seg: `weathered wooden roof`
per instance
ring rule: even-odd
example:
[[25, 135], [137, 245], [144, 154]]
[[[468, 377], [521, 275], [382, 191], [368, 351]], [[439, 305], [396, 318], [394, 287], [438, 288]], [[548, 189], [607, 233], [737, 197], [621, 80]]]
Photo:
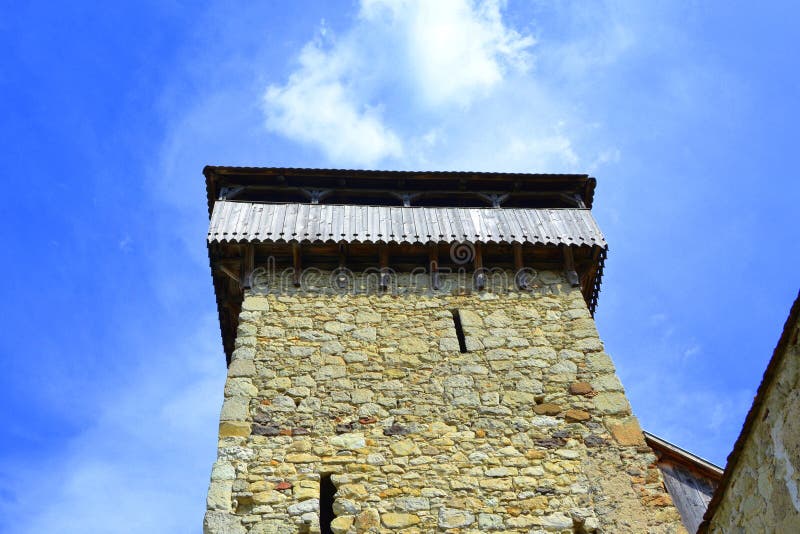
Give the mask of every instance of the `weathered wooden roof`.
[[580, 245], [607, 247], [604, 237], [588, 209], [570, 208], [447, 208], [305, 204], [298, 203], [277, 204], [228, 201], [218, 201], [214, 204], [208, 235], [208, 243], [318, 242], [423, 244], [434, 242], [515, 243], [541, 245]]
[[714, 492], [722, 475], [722, 469], [708, 461], [648, 432], [644, 432], [645, 441], [654, 451], [658, 457], [657, 464], [662, 474], [666, 488], [680, 514], [683, 524], [687, 531], [692, 533], [696, 532]]

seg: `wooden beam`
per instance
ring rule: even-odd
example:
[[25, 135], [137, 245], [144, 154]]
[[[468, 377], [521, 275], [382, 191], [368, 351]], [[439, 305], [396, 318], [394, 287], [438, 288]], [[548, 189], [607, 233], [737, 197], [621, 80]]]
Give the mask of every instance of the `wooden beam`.
[[439, 288], [438, 251], [438, 244], [434, 243], [430, 243], [428, 247], [428, 262], [430, 277], [430, 285], [433, 290], [438, 290]]
[[568, 282], [574, 287], [580, 287], [580, 279], [576, 271], [572, 248], [568, 245], [561, 245], [563, 255], [564, 267], [564, 271]]
[[389, 257], [387, 245], [383, 244], [379, 246], [379, 268], [380, 272], [379, 277], [379, 289], [383, 291], [387, 290], [389, 286], [390, 276], [388, 271], [389, 267]]
[[296, 287], [300, 287], [300, 276], [302, 268], [301, 257], [301, 245], [298, 243], [292, 243], [292, 251], [293, 273], [292, 277], [293, 281], [293, 285]]
[[344, 243], [339, 243], [339, 256], [338, 267], [340, 271], [336, 278], [336, 283], [339, 289], [345, 289], [347, 286], [347, 276], [344, 271], [346, 270], [347, 260], [347, 245]]
[[474, 275], [475, 289], [479, 291], [485, 289], [486, 283], [486, 276], [483, 270], [483, 251], [481, 243], [474, 243], [475, 250], [474, 267], [475, 273]]
[[523, 271], [524, 267], [522, 248], [522, 244], [514, 242], [513, 245], [515, 280], [516, 285], [518, 289], [527, 289], [530, 285], [527, 274]]
[[227, 266], [223, 264], [218, 263], [216, 268], [238, 284], [242, 284], [239, 276], [234, 270]]
[[252, 281], [252, 276], [255, 266], [255, 252], [253, 244], [244, 245], [243, 255], [241, 281], [240, 282], [242, 289], [250, 289]]

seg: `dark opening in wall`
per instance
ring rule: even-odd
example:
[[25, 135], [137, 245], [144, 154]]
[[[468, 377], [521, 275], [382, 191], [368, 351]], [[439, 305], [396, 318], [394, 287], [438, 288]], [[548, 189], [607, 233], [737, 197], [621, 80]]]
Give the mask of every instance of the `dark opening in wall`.
[[456, 308], [450, 311], [452, 312], [456, 334], [459, 344], [460, 352], [463, 353], [467, 352], [465, 337], [461, 320], [459, 312]]
[[333, 505], [335, 497], [336, 488], [331, 479], [331, 475], [323, 475], [320, 480], [320, 495], [319, 506], [320, 528], [322, 534], [332, 534], [331, 523], [335, 517], [333, 509]]

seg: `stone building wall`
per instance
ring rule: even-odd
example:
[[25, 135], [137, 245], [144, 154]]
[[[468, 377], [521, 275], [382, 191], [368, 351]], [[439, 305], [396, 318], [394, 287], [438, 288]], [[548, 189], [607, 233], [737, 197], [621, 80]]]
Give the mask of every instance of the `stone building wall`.
[[800, 425], [797, 420], [800, 413], [800, 347], [798, 343], [800, 319], [796, 319], [786, 326], [786, 345], [782, 354], [776, 354], [778, 365], [765, 380], [769, 387], [763, 393], [764, 397], [753, 419], [733, 470], [728, 475], [729, 481], [714, 513], [708, 531], [716, 533], [761, 532], [800, 532]]
[[[565, 283], [560, 275], [546, 272], [539, 275], [540, 288], [531, 292], [389, 295], [246, 294], [234, 354], [229, 369], [221, 417], [218, 460], [213, 467], [204, 526], [207, 533], [319, 532], [320, 479], [328, 474], [335, 487], [333, 532], [461, 532], [660, 533], [685, 532], [664, 488], [652, 451], [644, 444], [640, 430], [580, 292]], [[452, 310], [458, 310], [468, 351], [461, 353]]]

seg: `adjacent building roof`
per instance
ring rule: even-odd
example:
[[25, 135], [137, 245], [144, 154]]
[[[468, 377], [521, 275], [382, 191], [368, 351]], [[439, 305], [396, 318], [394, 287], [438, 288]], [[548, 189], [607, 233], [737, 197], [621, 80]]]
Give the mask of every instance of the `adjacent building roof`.
[[588, 209], [566, 208], [554, 209], [488, 208], [442, 208], [307, 204], [292, 203], [283, 204], [225, 201], [218, 201], [214, 204], [208, 235], [208, 243], [221, 243], [318, 242], [424, 244], [432, 242], [514, 243], [540, 245], [580, 245], [607, 247], [604, 237]]
[[741, 431], [727, 460], [726, 466], [720, 482], [709, 504], [702, 523], [697, 531], [698, 534], [703, 534], [707, 532], [718, 508], [726, 497], [726, 493], [740, 462], [747, 440], [759, 422], [759, 415], [776, 380], [780, 369], [790, 345], [797, 342], [797, 333], [796, 326], [800, 320], [800, 293], [798, 293], [782, 331], [781, 336], [765, 371], [752, 405], [746, 417]]
[[695, 532], [702, 520], [709, 502], [718, 484], [723, 472], [720, 467], [665, 440], [648, 432], [644, 432], [645, 441], [653, 450], [657, 454], [658, 460], [657, 464], [662, 474], [666, 488], [679, 512], [683, 524], [688, 532]]

